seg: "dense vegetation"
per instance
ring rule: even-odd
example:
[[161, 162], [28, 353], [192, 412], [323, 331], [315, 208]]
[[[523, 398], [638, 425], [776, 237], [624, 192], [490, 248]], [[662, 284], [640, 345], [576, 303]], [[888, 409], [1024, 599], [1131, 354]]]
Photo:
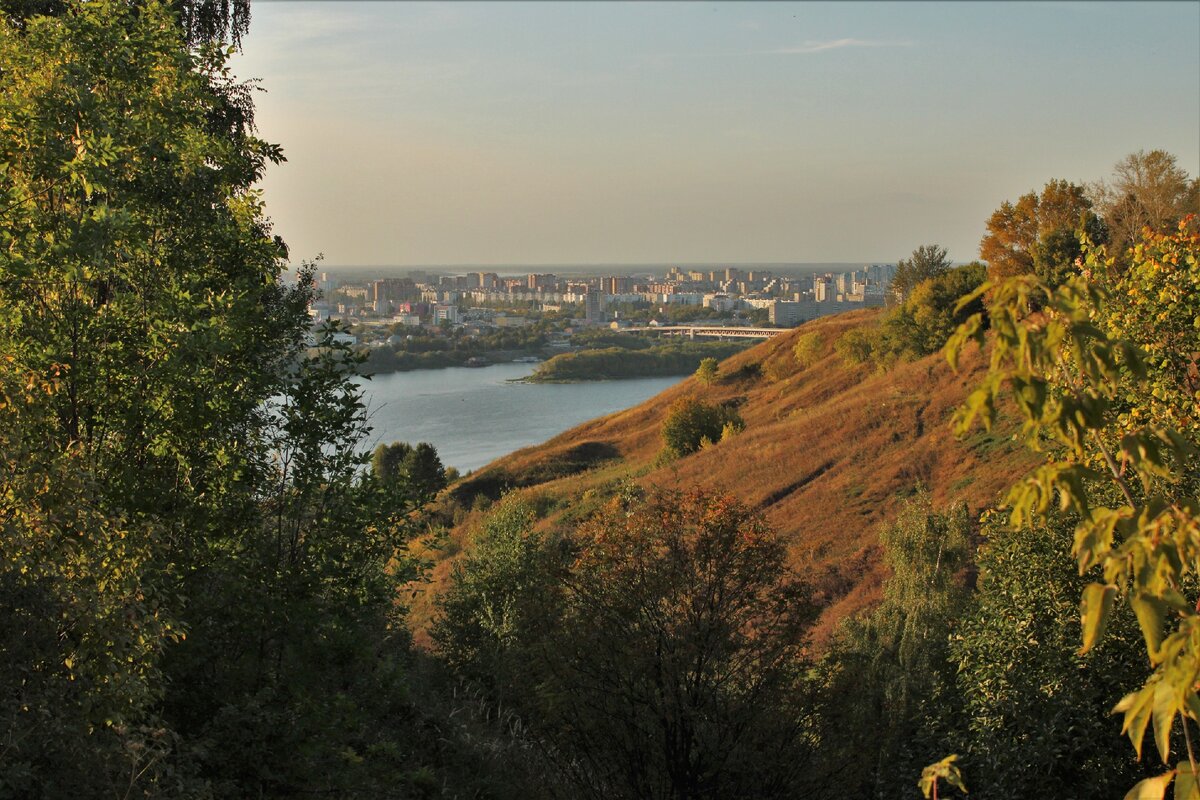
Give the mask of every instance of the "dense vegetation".
[[[363, 360], [324, 330], [317, 348], [307, 349], [311, 271], [292, 286], [279, 280], [288, 252], [271, 230], [254, 183], [283, 153], [255, 136], [248, 90], [229, 75], [223, 43], [245, 32], [245, 3], [5, 3], [0, 43], [0, 603], [0, 797], [620, 797], [637, 798], [902, 797], [923, 790], [996, 798], [1115, 796], [1138, 783], [1134, 798], [1198, 797], [1193, 732], [1200, 719], [1200, 615], [1196, 602], [1200, 556], [1200, 339], [1200, 240], [1193, 217], [1198, 187], [1162, 152], [1129, 156], [1110, 183], [1087, 189], [1056, 180], [995, 212], [980, 250], [989, 261], [952, 269], [942, 248], [924, 245], [905, 260], [892, 308], [830, 342], [819, 330], [800, 332], [781, 357], [808, 370], [839, 369], [828, 348], [852, 366], [887, 370], [945, 348], [953, 363], [977, 341], [991, 365], [959, 415], [959, 430], [1017, 422], [1047, 461], [982, 517], [960, 503], [938, 506], [913, 469], [898, 514], [877, 531], [888, 574], [878, 604], [844, 620], [826, 642], [813, 635], [830, 579], [794, 570], [787, 543], [753, 506], [715, 488], [665, 489], [617, 479], [574, 501], [554, 525], [543, 524], [550, 503], [535, 493], [476, 492], [478, 531], [439, 600], [432, 655], [414, 652], [403, 607], [423, 569], [410, 550], [434, 519], [426, 504], [452, 482], [431, 445], [396, 443], [362, 454], [366, 417], [353, 379]], [[666, 470], [725, 451], [744, 425], [737, 401], [715, 394], [763, 381], [779, 399], [794, 388], [775, 362], [749, 361], [732, 371], [712, 362], [742, 345], [620, 345], [592, 355], [586, 374], [700, 373], [659, 421]], [[561, 479], [620, 460], [611, 442], [569, 446], [546, 480]]]
[[397, 334], [402, 337], [401, 341], [367, 349], [364, 371], [370, 374], [382, 374], [408, 370], [463, 366], [472, 358], [494, 358], [499, 353], [523, 352], [538, 355], [547, 341], [545, 326], [537, 325], [507, 330], [499, 330], [475, 336], [457, 335], [439, 336], [421, 332], [407, 333], [402, 326], [397, 326]]
[[812, 712], [804, 679], [803, 632], [813, 612], [806, 587], [784, 565], [785, 546], [757, 517], [731, 498], [703, 491], [644, 494], [627, 486], [611, 502], [574, 531], [552, 540], [532, 532], [533, 512], [513, 497], [493, 512], [472, 557], [463, 562], [445, 599], [434, 635], [450, 665], [525, 718], [540, 743], [539, 763], [551, 781], [575, 797], [791, 797], [802, 787], [813, 743]]
[[[557, 355], [542, 364], [527, 380], [538, 382], [601, 380], [632, 377], [648, 377], [692, 374], [706, 358], [723, 359], [748, 347], [747, 342], [684, 342], [645, 346], [639, 349], [627, 346], [617, 346]], [[625, 334], [626, 339], [636, 338]]]
[[40, 6], [7, 4], [0, 30], [0, 186], [3, 192], [0, 267], [0, 625], [0, 798], [364, 796], [429, 791], [440, 744], [416, 733], [426, 716], [410, 699], [409, 642], [396, 590], [417, 568], [404, 554], [421, 488], [371, 473], [355, 448], [366, 429], [364, 409], [350, 378], [357, 360], [327, 338], [313, 358], [304, 355], [311, 284], [307, 271], [293, 287], [279, 281], [288, 253], [270, 229], [254, 184], [281, 151], [254, 136], [248, 89], [230, 77], [221, 45], [204, 36], [244, 30], [244, 4], [186, 4], [184, 24], [157, 3], [45, 4], [53, 16], [24, 16]]

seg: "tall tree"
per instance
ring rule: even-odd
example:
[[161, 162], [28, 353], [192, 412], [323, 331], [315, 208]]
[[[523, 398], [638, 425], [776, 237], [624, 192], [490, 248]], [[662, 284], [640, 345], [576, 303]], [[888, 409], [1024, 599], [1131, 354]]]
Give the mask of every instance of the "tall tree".
[[1136, 243], [1144, 227], [1162, 233], [1168, 232], [1187, 214], [1200, 214], [1200, 177], [1189, 180], [1187, 172], [1179, 166], [1175, 156], [1160, 149], [1148, 152], [1140, 151], [1129, 155], [1117, 162], [1110, 180], [1100, 181], [1089, 188], [1097, 210], [1103, 218], [1110, 232], [1112, 254], [1124, 261], [1129, 247]]
[[[112, 737], [124, 743], [136, 730], [164, 730], [156, 707], [166, 686], [160, 657], [183, 631], [187, 575], [201, 573], [214, 557], [207, 535], [242, 517], [253, 501], [261, 404], [281, 387], [282, 366], [301, 334], [307, 290], [277, 282], [285, 250], [272, 236], [252, 183], [279, 151], [246, 132], [215, 125], [211, 111], [225, 103], [213, 86], [227, 75], [219, 51], [189, 54], [173, 21], [159, 6], [100, 2], [72, 6], [68, 14], [0, 25], [0, 184], [3, 196], [0, 259], [0, 370], [51, 385], [26, 419], [21, 441], [41, 454], [25, 464], [5, 463], [14, 476], [43, 464], [47, 516], [56, 522], [33, 539], [13, 532], [2, 568], [19, 610], [29, 598], [86, 597], [84, 572], [71, 562], [91, 563], [96, 603], [72, 603], [39, 629], [23, 652], [59, 653], [58, 663], [86, 671], [113, 668], [105, 680], [86, 681], [90, 694], [73, 730], [98, 743]], [[123, 770], [152, 780], [156, 773], [123, 745], [111, 759], [80, 760], [81, 774], [69, 762], [72, 745], [46, 747], [43, 736], [28, 736], [6, 752], [33, 787], [78, 777], [88, 794]], [[106, 627], [125, 613], [137, 646], [105, 648]], [[4, 719], [19, 730], [40, 713], [57, 719], [72, 707], [29, 705]], [[168, 730], [142, 752], [159, 756], [173, 741]], [[21, 551], [45, 564], [38, 573], [21, 573]], [[10, 670], [35, 669], [31, 663], [8, 662]], [[127, 551], [123, 566], [111, 561]]]
[[432, 444], [421, 442], [409, 453], [405, 460], [405, 469], [409, 488], [419, 497], [430, 498], [447, 485], [445, 470], [438, 454]]
[[951, 263], [946, 249], [937, 245], [922, 245], [913, 251], [910, 257], [899, 262], [891, 284], [891, 295], [895, 303], [903, 303], [908, 297], [915, 287], [924, 281], [937, 276], [950, 269]]
[[1079, 235], [1084, 233], [1093, 241], [1102, 240], [1104, 233], [1083, 187], [1063, 180], [1050, 180], [1040, 193], [1030, 192], [1020, 197], [1015, 204], [1006, 201], [987, 220], [987, 231], [980, 244], [980, 257], [988, 263], [990, 280], [996, 280], [1023, 274], [1035, 274], [1052, 285], [1057, 285], [1070, 273], [1081, 253]]
[[384, 741], [404, 717], [397, 667], [406, 645], [394, 593], [406, 563], [396, 559], [406, 509], [381, 504], [354, 445], [365, 427], [361, 398], [349, 376], [356, 365], [328, 339], [315, 360], [301, 359], [312, 283], [307, 269], [293, 286], [280, 279], [287, 250], [272, 234], [254, 183], [281, 153], [253, 135], [220, 47], [188, 48], [175, 18], [161, 5], [101, 0], [70, 5], [64, 14], [0, 22], [0, 444], [0, 605], [14, 625], [0, 625], [0, 794], [29, 798], [75, 796], [284, 796], [378, 786], [349, 754]]

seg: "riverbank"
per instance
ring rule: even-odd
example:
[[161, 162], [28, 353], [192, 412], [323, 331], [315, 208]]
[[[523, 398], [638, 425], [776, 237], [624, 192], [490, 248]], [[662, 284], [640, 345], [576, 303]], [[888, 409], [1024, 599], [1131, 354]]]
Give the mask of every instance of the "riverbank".
[[656, 377], [587, 384], [531, 384], [518, 381], [532, 372], [536, 364], [504, 363], [476, 369], [458, 368], [394, 373], [361, 380], [372, 432], [362, 445], [368, 451], [380, 443], [429, 441], [436, 447], [443, 464], [465, 471], [477, 469], [504, 455], [544, 441], [580, 423], [637, 405], [678, 382], [678, 377]]
[[753, 343], [744, 341], [724, 342], [689, 342], [658, 345], [642, 349], [612, 347], [559, 354], [544, 362], [530, 375], [522, 380], [529, 383], [569, 383], [637, 378], [685, 376], [695, 372], [703, 358], [714, 358], [720, 361], [744, 350]]

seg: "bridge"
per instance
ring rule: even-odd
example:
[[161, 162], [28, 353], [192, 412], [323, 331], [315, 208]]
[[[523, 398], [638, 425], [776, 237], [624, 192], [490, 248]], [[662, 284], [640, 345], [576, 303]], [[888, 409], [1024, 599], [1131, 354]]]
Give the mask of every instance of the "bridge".
[[654, 333], [677, 336], [686, 336], [693, 339], [699, 337], [726, 338], [743, 338], [766, 339], [787, 332], [787, 329], [771, 328], [677, 325], [679, 326], [652, 326], [617, 329], [620, 333]]

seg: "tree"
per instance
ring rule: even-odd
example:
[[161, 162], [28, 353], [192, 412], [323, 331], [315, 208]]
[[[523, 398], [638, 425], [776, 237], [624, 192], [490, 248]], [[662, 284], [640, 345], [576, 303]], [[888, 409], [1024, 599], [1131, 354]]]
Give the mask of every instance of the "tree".
[[852, 328], [841, 335], [834, 343], [834, 348], [845, 366], [858, 366], [868, 363], [872, 358], [878, 344], [876, 332], [858, 328]]
[[430, 633], [442, 658], [457, 675], [487, 688], [495, 700], [513, 703], [530, 677], [526, 669], [534, 644], [553, 625], [558, 613], [550, 592], [553, 566], [543, 548], [543, 537], [532, 529], [536, 518], [532, 507], [514, 493], [501, 499], [472, 538], [470, 555], [454, 565], [449, 588], [437, 601], [438, 613]]
[[718, 374], [718, 366], [719, 362], [715, 358], [707, 357], [701, 360], [700, 364], [695, 373], [695, 377], [702, 383], [706, 384], [711, 384], [716, 381]]
[[654, 492], [646, 499], [618, 498], [578, 530], [572, 540], [579, 551], [563, 581], [564, 619], [543, 657], [554, 661], [547, 671], [545, 710], [560, 742], [571, 747], [578, 784], [595, 796], [641, 798], [792, 797], [802, 776], [809, 751], [806, 739], [810, 718], [802, 683], [804, 633], [815, 613], [805, 587], [786, 569], [786, 545], [754, 514], [729, 496], [701, 490], [686, 492]]
[[423, 442], [414, 447], [405, 460], [405, 470], [409, 487], [418, 497], [429, 498], [445, 487], [447, 482], [444, 468], [435, 448], [431, 444]]
[[[1143, 654], [1153, 669], [1143, 686], [1125, 695], [1116, 706], [1139, 758], [1151, 720], [1156, 748], [1164, 764], [1172, 757], [1173, 730], [1183, 730], [1187, 760], [1134, 788], [1138, 796], [1161, 797], [1172, 778], [1185, 796], [1198, 773], [1189, 729], [1200, 717], [1200, 702], [1194, 677], [1200, 669], [1200, 613], [1189, 599], [1200, 564], [1200, 504], [1195, 456], [1200, 429], [1195, 409], [1195, 323], [1200, 286], [1200, 238], [1184, 220], [1174, 235], [1148, 233], [1122, 269], [1101, 248], [1085, 247], [1083, 273], [1054, 288], [1029, 275], [977, 290], [993, 292], [991, 370], [960, 411], [957, 428], [964, 433], [977, 418], [990, 428], [1001, 396], [1011, 399], [1031, 445], [1048, 455], [1045, 463], [1010, 492], [1011, 525], [1047, 524], [1054, 506], [1077, 516], [1072, 550], [1081, 573], [1100, 573], [1082, 591], [1083, 653], [1101, 641], [1118, 599], [1130, 606], [1141, 629]], [[984, 345], [980, 316], [969, 319], [946, 346], [952, 367], [965, 343], [973, 339]], [[1171, 400], [1186, 398], [1180, 408]]]
[[1079, 235], [1085, 234], [1094, 241], [1103, 237], [1103, 230], [1083, 187], [1063, 180], [1050, 180], [1039, 194], [1030, 192], [1020, 197], [1015, 204], [1006, 201], [987, 221], [987, 231], [980, 244], [980, 257], [987, 262], [989, 279], [996, 280], [1023, 274], [1035, 274], [1050, 285], [1056, 285], [1073, 271], [1075, 262], [1080, 255]]
[[1136, 619], [1127, 607], [1117, 610], [1105, 641], [1087, 654], [1079, 655], [1079, 598], [1090, 578], [1081, 576], [1069, 552], [1075, 520], [1059, 516], [1046, 525], [1011, 529], [994, 513], [984, 523], [986, 539], [977, 556], [979, 580], [973, 600], [950, 643], [962, 703], [964, 762], [976, 789], [997, 800], [1047, 796], [1063, 798], [1118, 797], [1137, 780], [1156, 770], [1150, 765], [1139, 765], [1121, 734], [1121, 722], [1111, 715], [1112, 699], [1136, 684], [1144, 668]]
[[903, 259], [899, 262], [890, 286], [892, 299], [898, 303], [904, 302], [915, 287], [922, 282], [945, 272], [952, 266], [946, 249], [936, 245], [920, 245], [908, 259]]
[[381, 444], [377, 446], [372, 455], [372, 471], [375, 477], [385, 484], [394, 484], [402, 481], [405, 474], [405, 464], [413, 449], [411, 445], [403, 442], [394, 442], [390, 444]]
[[[882, 601], [872, 611], [842, 623], [823, 665], [826, 676], [821, 728], [825, 733], [819, 771], [825, 794], [842, 793], [850, 797], [897, 797], [908, 793], [922, 766], [935, 756], [958, 717], [953, 696], [955, 670], [949, 656], [950, 638], [970, 594], [962, 573], [969, 564], [971, 527], [966, 508], [960, 504], [944, 510], [934, 508], [928, 492], [922, 489], [904, 504], [893, 523], [882, 527], [880, 540], [891, 575], [884, 584]], [[861, 766], [848, 778], [844, 766], [849, 760]]]
[[[190, 625], [184, 611], [187, 576], [204, 570], [216, 553], [207, 536], [216, 528], [240, 529], [257, 473], [261, 405], [281, 388], [280, 367], [303, 332], [307, 287], [287, 288], [276, 280], [286, 250], [273, 237], [251, 184], [279, 152], [223, 118], [224, 55], [211, 48], [189, 54], [172, 19], [160, 7], [98, 2], [71, 6], [69, 13], [0, 24], [0, 191], [3, 195], [0, 264], [0, 370], [50, 387], [23, 415], [20, 449], [37, 456], [5, 468], [45, 489], [18, 519], [51, 521], [32, 539], [14, 527], [2, 569], [15, 615], [50, 613], [6, 663], [9, 676], [46, 671], [40, 664], [78, 665], [77, 679], [88, 695], [58, 692], [52, 679], [41, 701], [4, 709], [4, 736], [22, 732], [3, 769], [18, 795], [46, 791], [98, 795], [116, 781], [152, 787], [172, 770], [166, 758], [179, 744], [176, 732], [162, 722], [161, 699], [170, 682], [163, 660]], [[41, 729], [25, 713], [59, 721]], [[21, 570], [31, 556], [42, 564], [36, 573]]]
[[1186, 215], [1200, 213], [1200, 178], [1189, 180], [1186, 170], [1179, 167], [1175, 156], [1160, 149], [1148, 153], [1141, 151], [1128, 155], [1115, 165], [1113, 175], [1109, 181], [1100, 181], [1090, 187], [1090, 194], [1110, 233], [1112, 255], [1123, 262], [1129, 249], [1139, 239], [1143, 229], [1147, 227], [1158, 233], [1169, 233]]
[[[176, 15], [186, 43], [193, 46], [205, 44], [222, 44], [227, 42], [239, 47], [242, 38], [248, 31], [250, 20], [250, 0], [172, 0], [167, 4]], [[31, 18], [39, 16], [61, 16], [74, 6], [72, 0], [0, 0], [0, 13], [13, 28], [20, 30], [26, 26]]]
[[418, 443], [415, 447], [404, 442], [395, 442], [389, 445], [379, 444], [372, 455], [372, 473], [384, 487], [397, 488], [403, 493], [426, 499], [430, 498], [447, 485], [446, 472], [434, 446], [428, 443]]
[[986, 269], [981, 263], [975, 263], [945, 271], [916, 285], [905, 302], [890, 311], [883, 321], [873, 344], [873, 354], [876, 359], [919, 358], [938, 351], [962, 322], [971, 315], [983, 310], [982, 300], [977, 299], [960, 307], [958, 303], [959, 298], [974, 291], [986, 279]]
[[280, 280], [288, 250], [272, 233], [254, 184], [281, 151], [254, 136], [221, 47], [187, 47], [176, 19], [160, 5], [102, 1], [66, 5], [64, 14], [0, 22], [0, 388], [0, 602], [13, 626], [0, 626], [0, 794], [30, 798], [103, 795], [261, 797], [371, 790], [402, 778], [405, 759], [359, 758], [360, 752], [401, 752], [394, 738], [409, 717], [399, 679], [406, 642], [396, 585], [413, 574], [399, 547], [408, 532], [402, 507], [382, 505], [357, 447], [366, 423], [352, 355], [332, 345], [304, 358], [311, 267], [291, 287]]

